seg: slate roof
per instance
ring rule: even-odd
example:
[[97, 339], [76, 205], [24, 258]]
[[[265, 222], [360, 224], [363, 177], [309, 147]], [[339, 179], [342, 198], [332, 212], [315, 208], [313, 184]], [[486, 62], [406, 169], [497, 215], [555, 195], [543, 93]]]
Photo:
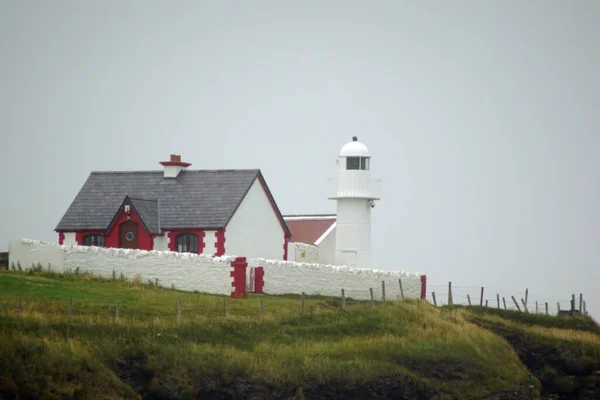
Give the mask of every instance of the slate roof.
[[[159, 232], [159, 229], [177, 228], [216, 229], [225, 227], [256, 178], [262, 176], [259, 169], [248, 170], [189, 170], [181, 171], [176, 179], [165, 179], [162, 171], [122, 172], [92, 172], [56, 227], [56, 231], [66, 231], [96, 229], [107, 229], [127, 196], [131, 199], [131, 204], [140, 216], [150, 233]], [[274, 206], [276, 213], [280, 211]]]
[[149, 200], [134, 198], [130, 198], [130, 203], [145, 225], [148, 232], [153, 233], [160, 233], [159, 210], [159, 200]]

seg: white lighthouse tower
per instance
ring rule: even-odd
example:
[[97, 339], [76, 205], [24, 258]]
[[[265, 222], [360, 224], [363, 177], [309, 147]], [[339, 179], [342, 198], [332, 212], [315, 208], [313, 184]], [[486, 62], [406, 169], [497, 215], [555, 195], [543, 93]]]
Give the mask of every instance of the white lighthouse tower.
[[328, 198], [337, 201], [336, 233], [336, 245], [335, 254], [336, 264], [362, 268], [372, 268], [371, 263], [371, 210], [375, 205], [374, 201], [381, 199], [381, 181], [370, 177], [370, 156], [367, 147], [362, 143], [358, 141], [357, 137], [353, 137], [351, 141], [343, 146], [337, 159], [338, 167], [338, 178], [328, 180]]

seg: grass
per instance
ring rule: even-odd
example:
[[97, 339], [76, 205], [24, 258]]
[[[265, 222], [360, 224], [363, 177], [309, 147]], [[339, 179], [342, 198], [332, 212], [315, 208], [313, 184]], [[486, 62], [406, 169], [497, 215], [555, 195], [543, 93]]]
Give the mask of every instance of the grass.
[[[598, 335], [591, 329], [581, 333], [553, 327], [550, 331], [509, 318], [464, 308], [436, 308], [418, 300], [378, 303], [375, 308], [368, 302], [346, 301], [347, 308], [341, 309], [340, 299], [307, 296], [303, 313], [299, 296], [263, 296], [264, 314], [259, 316], [259, 298], [231, 299], [230, 317], [225, 317], [225, 297], [186, 292], [118, 279], [103, 279], [83, 274], [58, 274], [45, 271], [31, 272], [8, 272], [0, 274], [0, 398], [59, 398], [88, 399], [153, 398], [310, 398], [315, 396], [351, 398], [361, 396], [385, 398], [473, 399], [505, 391], [540, 390], [540, 381], [534, 378], [506, 337], [495, 333], [489, 324], [495, 324], [546, 337], [550, 341], [567, 340], [598, 350]], [[118, 300], [121, 306], [119, 320], [115, 319], [115, 304]], [[177, 303], [182, 302], [182, 319], [177, 319]], [[72, 317], [68, 315], [69, 298], [73, 299]], [[22, 298], [23, 312], [19, 311], [18, 300]]]

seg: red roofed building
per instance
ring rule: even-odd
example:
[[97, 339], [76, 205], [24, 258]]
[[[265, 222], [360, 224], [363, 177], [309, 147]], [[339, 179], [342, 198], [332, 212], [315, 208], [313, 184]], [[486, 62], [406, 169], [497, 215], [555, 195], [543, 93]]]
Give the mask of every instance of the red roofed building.
[[335, 237], [336, 219], [336, 214], [317, 214], [315, 215], [288, 215], [283, 217], [291, 233], [291, 237], [288, 244], [288, 260], [302, 262], [316, 262], [328, 264], [335, 264], [335, 245], [336, 241]]

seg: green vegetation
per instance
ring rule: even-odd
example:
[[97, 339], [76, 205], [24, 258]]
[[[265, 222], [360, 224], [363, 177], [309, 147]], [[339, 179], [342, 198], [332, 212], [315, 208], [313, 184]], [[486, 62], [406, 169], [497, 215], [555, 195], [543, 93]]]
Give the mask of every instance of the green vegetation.
[[[370, 302], [347, 301], [343, 310], [340, 299], [307, 296], [303, 313], [299, 296], [263, 296], [264, 314], [259, 316], [259, 296], [239, 299], [178, 291], [135, 280], [103, 279], [83, 274], [61, 274], [39, 271], [0, 273], [0, 398], [87, 399], [142, 398], [147, 399], [244, 398], [330, 398], [519, 399], [534, 398], [545, 389], [529, 371], [545, 379], [553, 373], [545, 368], [540, 376], [535, 368], [528, 369], [521, 353], [499, 327], [526, 337], [542, 338], [550, 343], [568, 343], [570, 349], [583, 349], [576, 362], [581, 367], [576, 379], [557, 381], [563, 391], [569, 388], [583, 393], [578, 379], [595, 365], [600, 371], [600, 340], [594, 322], [585, 320], [588, 328], [584, 333], [572, 330], [561, 322], [522, 321], [520, 316], [486, 313], [481, 310], [456, 307], [435, 308], [421, 301], [399, 301], [371, 306]], [[225, 316], [225, 300], [230, 300], [230, 316]], [[119, 320], [115, 319], [115, 303], [120, 302]], [[181, 320], [177, 312], [178, 300], [182, 305]], [[591, 372], [585, 387], [591, 390]], [[69, 317], [69, 297], [74, 303]], [[555, 374], [563, 371], [551, 364]]]

